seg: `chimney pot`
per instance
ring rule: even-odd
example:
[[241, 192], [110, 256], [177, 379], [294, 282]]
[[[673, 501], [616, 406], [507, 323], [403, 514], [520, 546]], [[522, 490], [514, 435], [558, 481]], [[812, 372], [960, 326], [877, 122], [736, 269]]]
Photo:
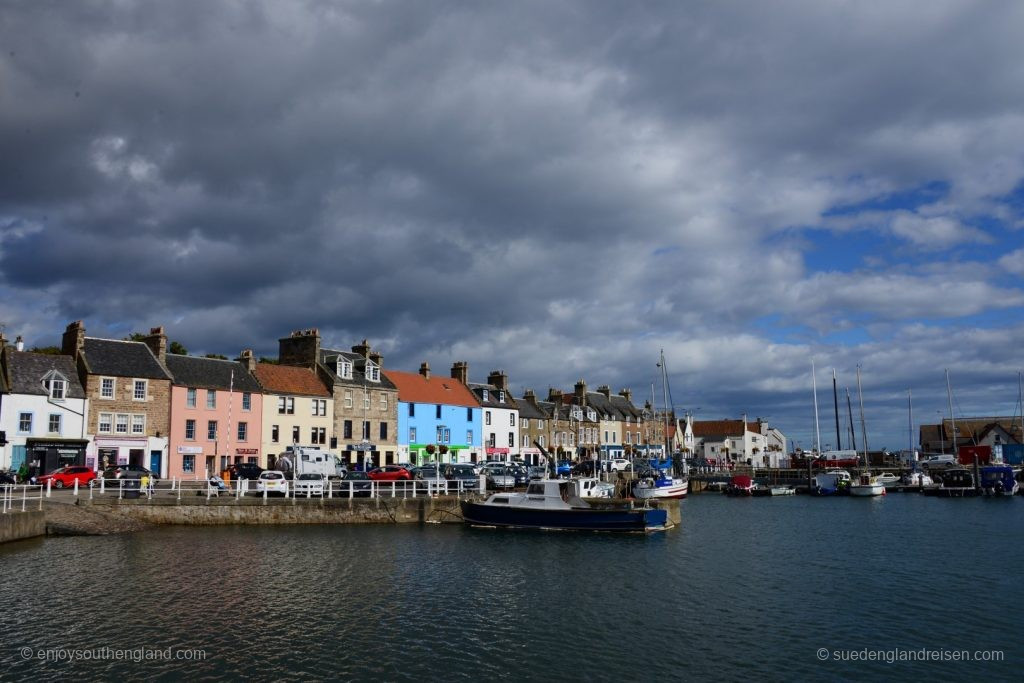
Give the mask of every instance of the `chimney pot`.
[[419, 372], [425, 379], [430, 380], [430, 370], [428, 362], [422, 362]]

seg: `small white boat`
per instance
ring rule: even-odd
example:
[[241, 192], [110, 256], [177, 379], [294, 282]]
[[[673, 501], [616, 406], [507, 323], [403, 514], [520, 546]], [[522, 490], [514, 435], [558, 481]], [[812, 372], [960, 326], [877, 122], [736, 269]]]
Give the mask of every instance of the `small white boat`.
[[794, 486], [790, 485], [780, 485], [769, 487], [771, 492], [771, 496], [775, 496], [794, 495], [796, 491]]
[[934, 485], [934, 481], [928, 474], [921, 472], [912, 472], [903, 476], [900, 481], [902, 486], [919, 487], [930, 487]]
[[867, 474], [860, 474], [856, 483], [852, 483], [849, 488], [849, 492], [851, 496], [869, 497], [886, 495], [886, 491], [885, 486], [881, 482]]
[[572, 480], [576, 486], [577, 496], [582, 499], [597, 498], [605, 498], [609, 499], [614, 497], [615, 488], [613, 484], [602, 482], [597, 477], [579, 477]]
[[639, 499], [672, 498], [686, 498], [688, 491], [688, 477], [679, 477], [664, 473], [654, 475], [639, 479], [633, 487], [633, 496]]
[[885, 472], [873, 478], [887, 488], [898, 486], [900, 482], [900, 478], [892, 473]]

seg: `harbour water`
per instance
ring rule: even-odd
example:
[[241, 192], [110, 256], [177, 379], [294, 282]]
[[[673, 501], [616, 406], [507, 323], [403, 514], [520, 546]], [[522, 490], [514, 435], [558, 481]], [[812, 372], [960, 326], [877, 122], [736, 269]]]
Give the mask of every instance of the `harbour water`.
[[[1024, 565], [1024, 500], [943, 500], [907, 494], [871, 499], [790, 497], [739, 499], [704, 493], [682, 502], [682, 526], [667, 533], [627, 536], [549, 532], [518, 532], [447, 525], [162, 528], [133, 535], [44, 539], [0, 546], [0, 651], [5, 680], [152, 678], [160, 680], [197, 679], [481, 680], [874, 679], [884, 678], [1017, 680], [1024, 655], [1019, 573]], [[130, 661], [150, 650], [203, 651], [201, 660]], [[964, 652], [999, 661], [952, 661]]]

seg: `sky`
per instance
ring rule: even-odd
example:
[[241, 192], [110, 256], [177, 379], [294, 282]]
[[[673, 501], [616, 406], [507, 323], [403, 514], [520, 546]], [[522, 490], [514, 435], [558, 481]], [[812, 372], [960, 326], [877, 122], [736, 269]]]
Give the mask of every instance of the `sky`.
[[528, 2], [48, 2], [5, 2], [0, 21], [0, 316], [8, 340], [20, 334], [28, 346], [56, 344], [69, 321], [84, 319], [88, 336], [121, 337], [159, 325], [194, 353], [277, 355], [277, 340], [293, 330], [317, 327], [327, 347], [348, 348], [365, 338], [384, 354], [385, 369], [449, 371], [453, 361], [468, 361], [471, 382], [501, 368], [515, 389], [606, 385], [663, 401], [657, 359], [664, 348], [673, 406], [703, 419], [763, 417], [805, 449], [815, 441], [811, 364], [816, 366], [823, 447], [835, 445], [830, 373], [851, 390], [858, 422], [856, 371], [860, 365], [869, 447], [897, 449], [909, 446], [908, 391], [912, 392], [915, 425], [948, 416], [947, 368], [956, 415], [1020, 414], [1018, 390], [1024, 315], [1024, 3], [949, 1]]

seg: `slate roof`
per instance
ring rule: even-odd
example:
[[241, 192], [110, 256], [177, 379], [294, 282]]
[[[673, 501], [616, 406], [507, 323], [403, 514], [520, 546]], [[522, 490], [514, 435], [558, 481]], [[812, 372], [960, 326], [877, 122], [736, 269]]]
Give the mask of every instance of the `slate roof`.
[[84, 347], [84, 356], [90, 374], [120, 377], [159, 379], [172, 379], [159, 362], [146, 344], [139, 342], [112, 340], [86, 337]]
[[[380, 382], [367, 381], [364, 374], [365, 364], [365, 358], [358, 354], [346, 351], [327, 349], [320, 349], [320, 363], [326, 370], [334, 383], [362, 388], [364, 384], [368, 387], [379, 387], [387, 389], [396, 389], [397, 387], [386, 376], [386, 374], [381, 367]], [[352, 361], [353, 365], [352, 379], [344, 379], [336, 373], [337, 366], [335, 360], [338, 356], [342, 356]]]
[[546, 419], [552, 419], [564, 421], [568, 421], [569, 417], [569, 407], [563, 404], [558, 404], [548, 401], [538, 401], [538, 405], [546, 414]]
[[56, 369], [68, 382], [66, 398], [84, 399], [86, 395], [79, 379], [75, 362], [71, 356], [12, 351], [7, 352], [7, 374], [10, 380], [9, 393], [47, 396], [48, 392], [42, 384], [43, 376]]
[[255, 368], [253, 373], [264, 390], [278, 394], [288, 394], [310, 396], [331, 397], [331, 393], [328, 389], [313, 371], [307, 368], [280, 365], [269, 363], [258, 363]]
[[624, 421], [625, 416], [614, 404], [610, 399], [600, 392], [587, 392], [587, 399], [588, 405], [593, 408], [603, 419], [607, 420]]
[[262, 388], [242, 363], [235, 361], [197, 357], [173, 354], [167, 354], [167, 366], [173, 376], [173, 384], [180, 386], [220, 390], [228, 390], [232, 387], [234, 391], [262, 393]]
[[403, 372], [390, 370], [382, 371], [398, 390], [398, 400], [408, 403], [421, 403], [464, 406], [469, 407], [480, 407], [480, 403], [472, 392], [458, 380], [449, 377], [439, 376], [433, 376], [428, 380], [419, 373]]
[[535, 407], [530, 401], [523, 398], [516, 403], [519, 410], [520, 419], [539, 419], [546, 420], [550, 419], [549, 413], [545, 413], [542, 408]]
[[623, 396], [619, 395], [612, 395], [610, 399], [612, 403], [622, 415], [631, 417], [635, 420], [638, 420], [642, 418], [642, 411], [635, 406]]
[[[518, 406], [510, 391], [505, 391], [505, 402], [499, 402], [499, 389], [489, 384], [469, 383], [468, 386], [481, 406], [491, 407], [496, 409], [517, 410]], [[488, 401], [483, 401], [483, 391], [488, 390]]]

